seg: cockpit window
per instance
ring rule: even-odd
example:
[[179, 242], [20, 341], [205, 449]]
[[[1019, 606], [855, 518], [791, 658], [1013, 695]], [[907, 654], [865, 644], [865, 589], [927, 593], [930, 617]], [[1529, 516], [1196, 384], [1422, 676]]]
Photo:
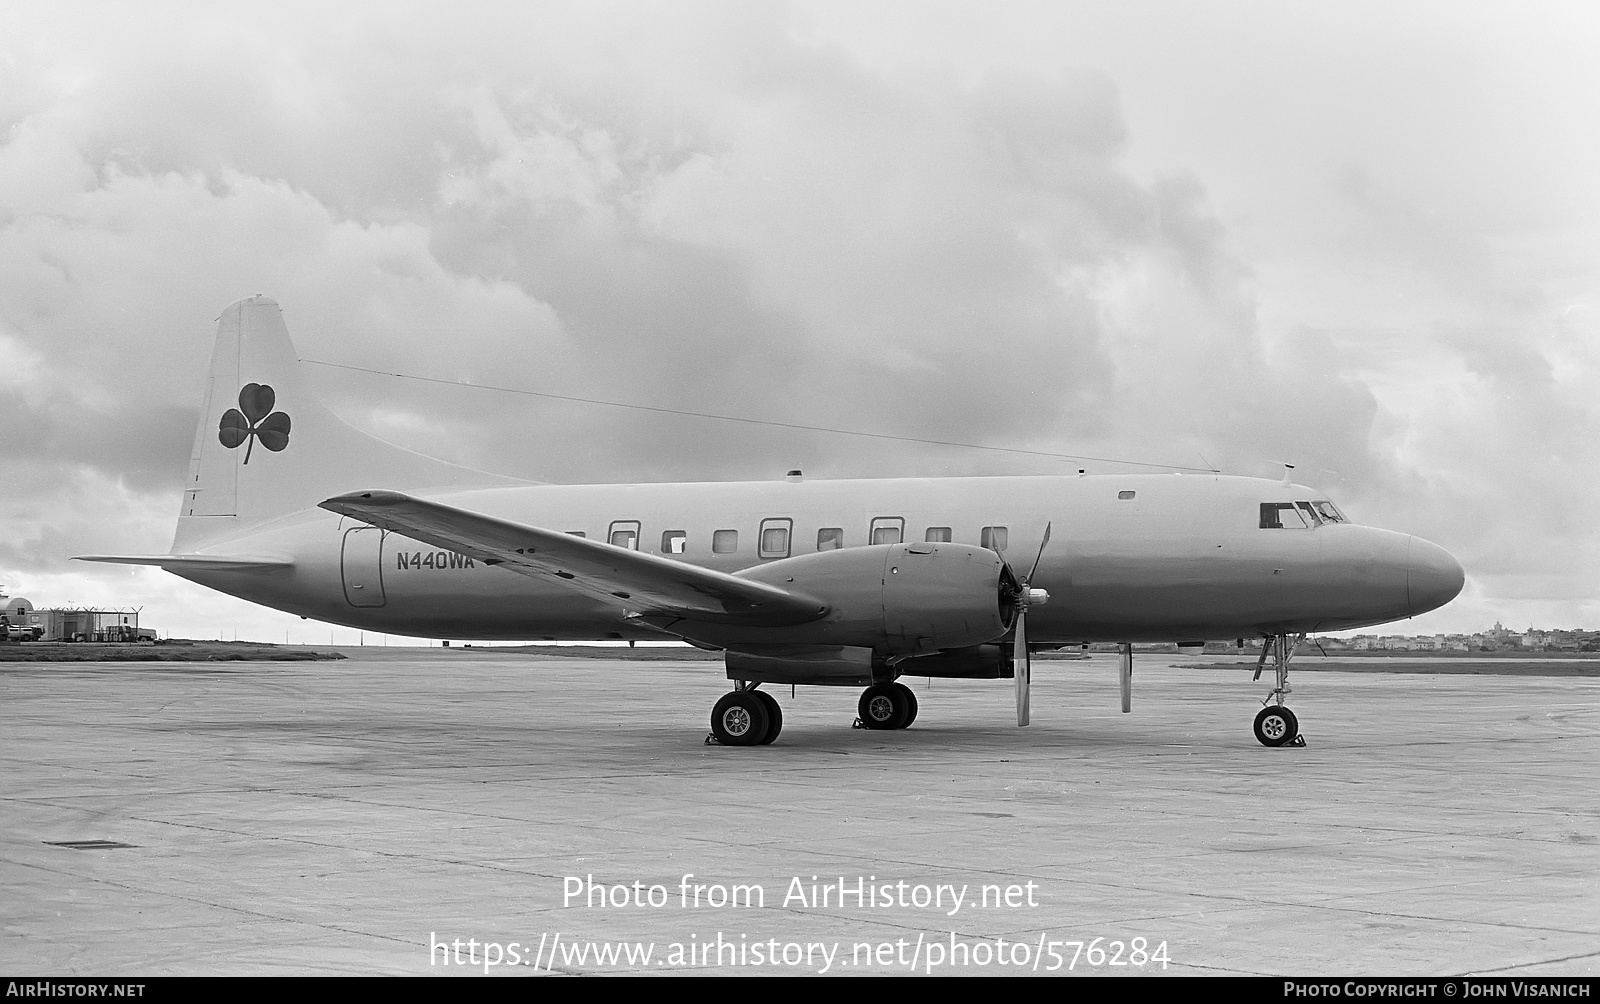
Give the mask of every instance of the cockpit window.
[[1260, 508], [1260, 528], [1283, 529], [1306, 529], [1311, 525], [1294, 502], [1284, 503], [1261, 503]]
[[1260, 503], [1260, 527], [1264, 529], [1306, 529], [1326, 524], [1348, 522], [1347, 518], [1331, 501], [1325, 500], [1310, 501]]
[[1310, 503], [1326, 522], [1348, 522], [1347, 517], [1329, 500], [1319, 500]]

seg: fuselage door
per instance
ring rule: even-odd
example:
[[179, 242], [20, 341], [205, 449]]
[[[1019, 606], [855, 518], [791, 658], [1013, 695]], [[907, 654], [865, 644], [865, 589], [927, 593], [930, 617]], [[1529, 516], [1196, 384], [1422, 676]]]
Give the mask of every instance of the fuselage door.
[[361, 527], [346, 531], [344, 536], [341, 562], [344, 590], [348, 602], [354, 607], [382, 607], [386, 602], [381, 569], [381, 552], [385, 531], [375, 527]]

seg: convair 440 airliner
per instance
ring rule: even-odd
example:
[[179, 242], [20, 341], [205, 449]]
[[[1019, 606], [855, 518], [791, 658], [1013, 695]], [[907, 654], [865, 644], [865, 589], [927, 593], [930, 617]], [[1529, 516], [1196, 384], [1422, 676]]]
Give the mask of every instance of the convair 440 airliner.
[[309, 392], [277, 302], [259, 295], [234, 303], [220, 318], [204, 406], [171, 554], [83, 556], [87, 560], [156, 565], [196, 583], [290, 613], [362, 629], [415, 636], [499, 640], [680, 640], [722, 653], [733, 688], [712, 710], [711, 734], [725, 746], [771, 744], [782, 728], [781, 710], [763, 683], [862, 687], [858, 722], [871, 729], [905, 729], [917, 716], [917, 700], [900, 675], [1014, 680], [1019, 726], [1028, 724], [1029, 650], [1093, 642], [1120, 642], [1123, 708], [1127, 710], [1133, 643], [1260, 637], [1278, 683], [1254, 722], [1257, 739], [1270, 747], [1298, 742], [1299, 724], [1287, 706], [1289, 659], [1306, 632], [1351, 629], [1417, 615], [1449, 602], [1463, 587], [1463, 569], [1445, 550], [1416, 536], [1355, 524], [1323, 494], [1299, 484], [1239, 477], [1179, 475], [808, 480], [799, 475], [753, 483], [548, 485], [482, 474], [384, 444], [344, 424]]

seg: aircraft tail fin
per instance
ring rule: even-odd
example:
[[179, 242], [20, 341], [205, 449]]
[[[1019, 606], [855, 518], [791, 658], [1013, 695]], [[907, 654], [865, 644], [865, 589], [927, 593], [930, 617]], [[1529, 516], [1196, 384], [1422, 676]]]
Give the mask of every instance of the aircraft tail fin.
[[173, 553], [184, 553], [272, 519], [316, 507], [321, 500], [345, 491], [377, 485], [398, 490], [432, 490], [514, 484], [518, 481], [463, 468], [384, 443], [343, 423], [311, 393], [276, 301], [256, 295], [229, 305], [220, 316], [201, 419], [194, 443]]

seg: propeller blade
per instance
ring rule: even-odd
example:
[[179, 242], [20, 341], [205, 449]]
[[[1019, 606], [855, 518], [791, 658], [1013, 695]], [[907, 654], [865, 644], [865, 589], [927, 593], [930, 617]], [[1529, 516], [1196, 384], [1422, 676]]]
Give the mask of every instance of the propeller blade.
[[1026, 606], [1023, 606], [1017, 615], [1013, 654], [1013, 667], [1015, 682], [1017, 717], [1018, 726], [1027, 726], [1029, 722], [1029, 703], [1031, 684], [1030, 675], [1031, 671], [1030, 658], [1027, 646], [1025, 622], [1026, 618]]
[[1042, 558], [1043, 552], [1050, 539], [1052, 523], [1047, 522], [1038, 553], [1028, 575], [1017, 585], [1017, 610], [1012, 661], [1016, 694], [1017, 726], [1028, 726], [1030, 719], [1031, 657], [1028, 650], [1025, 624], [1028, 607], [1035, 602], [1044, 603], [1049, 598], [1043, 590], [1032, 590], [1029, 586]]
[[1031, 582], [1042, 558], [1043, 551], [1048, 543], [1050, 538], [1052, 526], [1052, 522], [1047, 522], [1039, 550], [1034, 563], [1028, 575], [1024, 580], [1024, 586]]
[[1119, 659], [1119, 678], [1121, 694], [1121, 712], [1130, 714], [1131, 704], [1132, 667], [1132, 643], [1124, 643], [1120, 646]]

